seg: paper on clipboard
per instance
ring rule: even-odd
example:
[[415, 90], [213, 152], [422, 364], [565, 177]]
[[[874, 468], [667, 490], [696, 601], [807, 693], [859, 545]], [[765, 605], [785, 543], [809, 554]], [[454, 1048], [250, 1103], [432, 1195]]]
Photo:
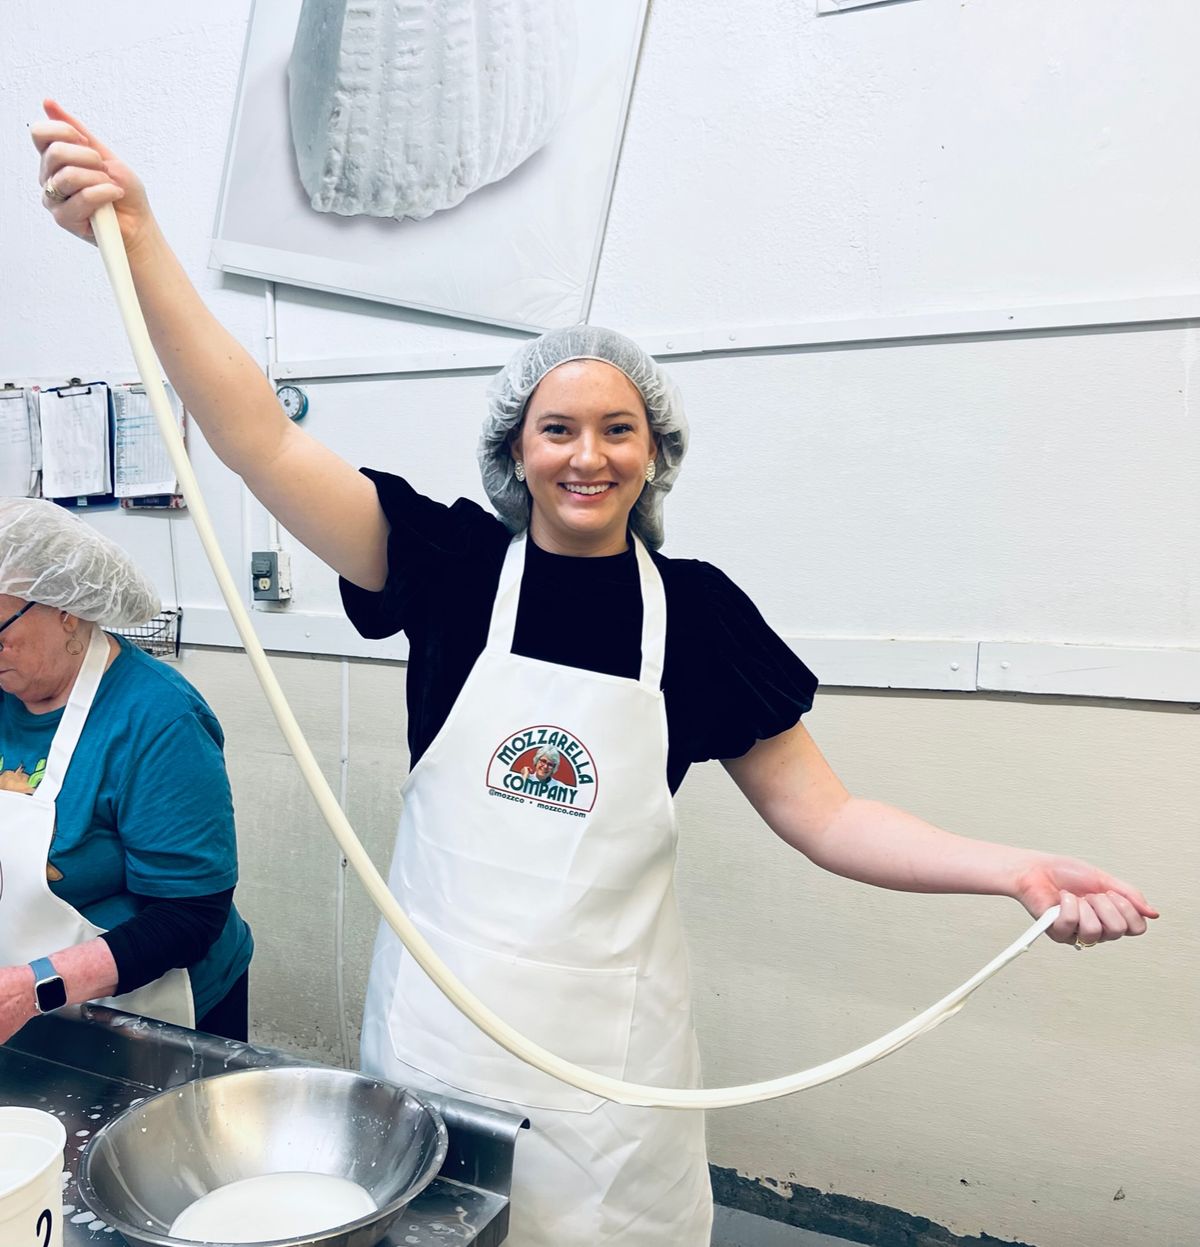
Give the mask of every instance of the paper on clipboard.
[[13, 497], [32, 496], [36, 491], [38, 469], [40, 465], [40, 437], [35, 439], [36, 425], [31, 416], [33, 408], [30, 402], [33, 393], [23, 387], [7, 386], [0, 390], [0, 496]]
[[84, 387], [41, 390], [39, 404], [42, 438], [43, 496], [53, 499], [77, 498], [110, 493], [112, 488], [109, 443], [108, 386], [96, 382]]
[[40, 491], [40, 475], [43, 467], [42, 438], [40, 420], [39, 395], [35, 386], [25, 390], [25, 397], [30, 435], [32, 464], [32, 468], [35, 478], [31, 486], [31, 492], [35, 497]]
[[[180, 491], [164, 441], [159, 434], [148, 396], [141, 385], [121, 385], [113, 388], [114, 428], [114, 493], [119, 498], [145, 497], [151, 495], [174, 495]], [[171, 409], [181, 433], [183, 429], [183, 407], [169, 383], [165, 388]]]

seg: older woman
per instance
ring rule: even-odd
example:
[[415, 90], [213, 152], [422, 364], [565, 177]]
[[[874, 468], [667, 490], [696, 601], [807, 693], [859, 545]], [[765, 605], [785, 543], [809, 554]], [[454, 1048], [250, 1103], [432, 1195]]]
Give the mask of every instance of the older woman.
[[250, 931], [231, 903], [237, 872], [232, 803], [223, 760], [221, 728], [203, 699], [179, 674], [102, 627], [144, 624], [160, 607], [151, 587], [119, 548], [51, 502], [0, 498], [0, 839], [0, 1042], [37, 1014], [71, 1003], [115, 997], [116, 1007], [233, 1038], [247, 1038], [247, 969], [253, 948]]
[[[213, 448], [300, 540], [342, 574], [345, 608], [362, 634], [378, 638], [403, 629], [411, 642], [407, 690], [412, 761], [389, 886], [458, 976], [520, 1030], [567, 1059], [639, 1082], [681, 1086], [699, 1079], [683, 939], [673, 893], [675, 831], [670, 799], [692, 762], [720, 758], [762, 817], [784, 840], [830, 871], [891, 889], [1011, 895], [1034, 914], [1061, 905], [1051, 938], [1083, 945], [1143, 932], [1153, 911], [1136, 889], [1080, 861], [961, 838], [885, 805], [850, 797], [801, 724], [817, 682], [730, 580], [706, 563], [662, 557], [662, 503], [687, 446], [679, 393], [652, 358], [619, 334], [586, 326], [550, 333], [523, 346], [493, 384], [480, 452], [485, 489], [500, 517], [465, 499], [443, 506], [387, 472], [358, 472], [286, 420], [257, 365], [208, 314], [161, 236], [134, 174], [55, 105], [34, 128], [45, 204], [61, 226], [84, 238], [97, 205], [114, 201], [158, 355]], [[711, 1210], [702, 1117], [607, 1104], [522, 1065], [465, 1022], [431, 987], [387, 927], [380, 928], [361, 1037], [364, 1068], [413, 1085], [518, 1108], [534, 1127], [517, 1149], [510, 1240], [519, 1247], [698, 1247], [709, 1242]], [[529, 792], [530, 774], [548, 768], [554, 750], [554, 781]]]

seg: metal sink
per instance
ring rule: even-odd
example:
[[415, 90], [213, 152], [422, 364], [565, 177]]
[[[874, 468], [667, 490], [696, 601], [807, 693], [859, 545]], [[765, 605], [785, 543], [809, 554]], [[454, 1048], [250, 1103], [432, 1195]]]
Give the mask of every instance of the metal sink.
[[[94, 1132], [129, 1107], [155, 1092], [230, 1070], [317, 1065], [274, 1049], [225, 1040], [98, 1006], [89, 1005], [34, 1019], [0, 1049], [0, 1102], [39, 1108], [59, 1115], [67, 1131], [66, 1182], [64, 1189], [64, 1247], [125, 1243], [121, 1235], [91, 1214], [78, 1195], [75, 1178], [79, 1156]], [[507, 1234], [513, 1152], [522, 1117], [422, 1092], [441, 1114], [448, 1129], [449, 1149], [439, 1175], [408, 1207], [380, 1247], [497, 1247]]]

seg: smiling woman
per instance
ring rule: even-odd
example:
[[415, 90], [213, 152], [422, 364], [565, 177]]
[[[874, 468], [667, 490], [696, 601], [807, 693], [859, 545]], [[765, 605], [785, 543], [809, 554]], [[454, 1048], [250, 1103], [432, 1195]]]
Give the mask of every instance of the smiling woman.
[[532, 500], [531, 537], [543, 550], [559, 554], [597, 557], [619, 553], [626, 548], [628, 518], [652, 471], [657, 449], [640, 396], [634, 384], [614, 366], [594, 360], [579, 360], [556, 367], [537, 388], [519, 432], [512, 438], [513, 459], [524, 468], [524, 480]]
[[[636, 344], [612, 330], [584, 324], [542, 335], [517, 351], [492, 384], [478, 455], [484, 487], [495, 509], [513, 533], [529, 527], [537, 543], [560, 541], [569, 546], [555, 552], [591, 556], [623, 550], [627, 526], [654, 550], [664, 543], [663, 506], [686, 453], [688, 433], [681, 397], [671, 377]], [[604, 506], [572, 510], [563, 505], [563, 492], [577, 499], [604, 496]]]

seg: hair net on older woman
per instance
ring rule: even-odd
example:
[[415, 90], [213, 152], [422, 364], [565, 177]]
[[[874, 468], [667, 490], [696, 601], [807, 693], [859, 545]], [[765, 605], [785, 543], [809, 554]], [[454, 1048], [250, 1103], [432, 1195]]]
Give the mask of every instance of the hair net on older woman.
[[599, 360], [618, 368], [642, 394], [650, 427], [658, 442], [655, 480], [643, 488], [631, 515], [631, 527], [651, 549], [660, 547], [663, 540], [663, 503], [677, 476], [687, 445], [688, 431], [680, 394], [673, 381], [640, 346], [617, 332], [586, 324], [548, 332], [524, 344], [494, 379], [488, 390], [488, 407], [478, 453], [484, 489], [500, 517], [514, 533], [529, 525], [531, 500], [527, 487], [516, 479], [509, 439], [523, 418], [529, 398], [542, 378], [559, 365], [576, 360]]
[[148, 622], [160, 609], [160, 599], [150, 583], [120, 547], [52, 502], [27, 498], [0, 498], [0, 593], [69, 612], [81, 618], [111, 627], [130, 627]]

